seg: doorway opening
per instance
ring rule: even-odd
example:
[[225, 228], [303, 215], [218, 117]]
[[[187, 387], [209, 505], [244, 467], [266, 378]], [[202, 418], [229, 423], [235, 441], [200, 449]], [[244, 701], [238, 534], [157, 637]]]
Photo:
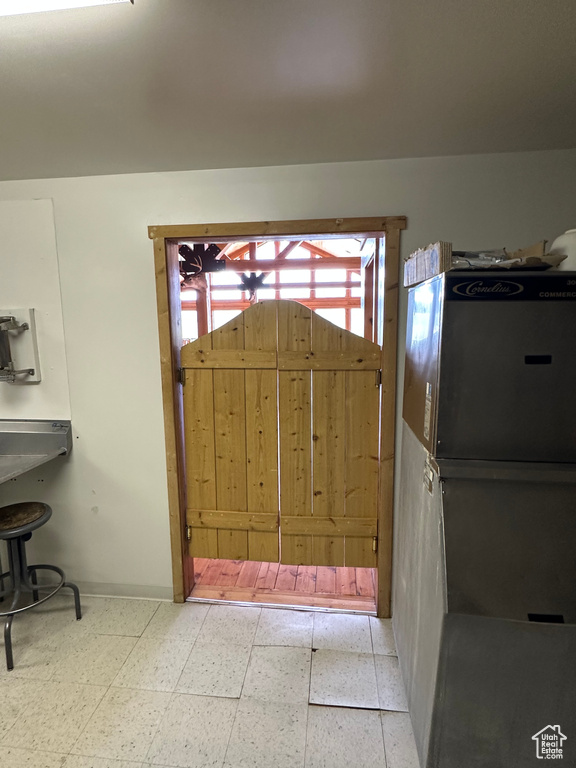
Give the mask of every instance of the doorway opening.
[[[307, 594], [307, 605], [373, 611], [377, 595], [379, 615], [389, 615], [397, 305], [399, 231], [406, 226], [404, 218], [288, 222], [149, 228], [155, 245], [174, 569], [175, 598], [221, 599], [298, 606]], [[273, 512], [238, 501], [228, 486], [244, 484], [245, 478], [220, 481], [220, 502], [204, 502], [190, 490], [186, 467], [199, 453], [193, 440], [187, 453], [183, 432], [183, 392], [199, 391], [185, 388], [189, 375], [197, 388], [199, 375], [218, 383], [214, 391], [233, 391], [239, 375], [254, 378], [257, 366], [270, 383], [276, 375], [280, 383], [292, 369], [301, 371], [297, 380], [316, 380], [319, 393], [326, 385], [331, 391], [310, 410], [320, 410], [322, 401], [331, 413], [346, 409], [344, 382], [359, 367], [361, 386], [350, 386], [357, 397], [368, 376], [378, 376], [380, 407], [378, 447], [371, 452], [378, 465], [379, 482], [361, 480], [347, 491], [335, 471], [319, 490], [310, 478], [313, 512], [301, 513], [296, 494], [286, 491], [284, 542], [270, 557], [273, 535]], [[329, 345], [300, 351], [277, 342], [274, 361], [267, 361], [269, 344], [243, 347], [229, 340], [237, 329], [234, 314], [263, 301], [288, 305], [296, 301], [319, 328], [313, 338], [336, 338], [328, 326], [343, 327], [345, 336], [367, 341], [362, 355]], [[361, 510], [360, 486], [371, 489], [368, 498], [376, 500], [373, 517], [364, 519], [361, 512], [339, 512], [326, 498], [351, 496], [350, 509]], [[216, 343], [206, 355], [192, 337], [219, 331], [227, 343]], [[378, 342], [384, 348], [385, 366], [373, 350]], [[238, 446], [246, 440], [245, 432], [232, 431]], [[309, 467], [311, 477], [323, 471], [321, 451], [316, 470]], [[270, 313], [252, 313], [251, 337], [259, 317]], [[311, 454], [323, 435], [311, 434]], [[362, 556], [378, 542], [378, 554]], [[260, 542], [251, 549], [240, 542]], [[324, 445], [331, 444], [328, 425]], [[311, 317], [329, 316], [331, 323]]]

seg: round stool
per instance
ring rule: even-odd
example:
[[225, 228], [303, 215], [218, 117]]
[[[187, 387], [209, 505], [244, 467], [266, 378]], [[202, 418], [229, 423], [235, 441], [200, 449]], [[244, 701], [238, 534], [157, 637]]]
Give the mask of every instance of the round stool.
[[[14, 669], [11, 636], [11, 629], [14, 616], [47, 601], [63, 587], [71, 588], [74, 594], [76, 617], [78, 621], [82, 618], [79, 591], [76, 585], [65, 581], [65, 573], [56, 566], [44, 564], [28, 566], [26, 557], [25, 542], [31, 539], [32, 532], [47, 522], [53, 513], [47, 504], [39, 502], [23, 502], [0, 508], [0, 539], [6, 540], [8, 552], [9, 570], [0, 575], [0, 599], [11, 597], [10, 609], [0, 612], [0, 617], [6, 618], [4, 629], [6, 659], [8, 671]], [[48, 594], [40, 599], [37, 575], [38, 570], [48, 570], [56, 573], [61, 578], [57, 584], [41, 588], [50, 590]], [[23, 606], [18, 607], [24, 592], [32, 595], [32, 602]], [[4, 590], [5, 581], [9, 581], [10, 587]]]

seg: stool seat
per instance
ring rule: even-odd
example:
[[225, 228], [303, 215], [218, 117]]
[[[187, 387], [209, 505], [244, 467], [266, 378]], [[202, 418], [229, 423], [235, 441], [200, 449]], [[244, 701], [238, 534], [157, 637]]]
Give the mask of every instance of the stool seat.
[[[74, 595], [76, 618], [81, 619], [81, 607], [78, 587], [73, 582], [66, 582], [64, 572], [56, 566], [45, 564], [28, 565], [26, 554], [25, 543], [30, 540], [32, 533], [50, 519], [52, 511], [48, 504], [32, 501], [8, 505], [0, 508], [0, 540], [4, 539], [8, 550], [9, 570], [3, 573], [0, 566], [0, 602], [9, 597], [10, 603], [7, 610], [0, 610], [0, 618], [4, 619], [4, 634], [6, 661], [8, 670], [12, 670], [14, 666], [12, 649], [11, 630], [14, 617], [48, 600], [63, 588], [70, 588]], [[57, 575], [58, 581], [45, 586], [38, 584], [38, 572], [47, 572]], [[22, 605], [23, 594], [31, 594], [32, 602]], [[40, 598], [39, 593], [41, 589], [49, 589], [48, 594]], [[9, 587], [5, 589], [5, 581], [9, 581]]]
[[39, 502], [21, 502], [0, 508], [0, 539], [7, 539], [22, 535], [38, 528], [50, 519], [52, 512], [51, 508], [47, 504]]

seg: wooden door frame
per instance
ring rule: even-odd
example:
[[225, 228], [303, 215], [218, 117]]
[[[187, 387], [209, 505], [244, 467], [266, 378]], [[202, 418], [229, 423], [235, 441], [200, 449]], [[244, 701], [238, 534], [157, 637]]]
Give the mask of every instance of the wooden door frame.
[[[305, 236], [325, 239], [337, 237], [384, 237], [384, 295], [379, 298], [384, 314], [380, 316], [382, 345], [380, 477], [378, 525], [378, 573], [377, 612], [380, 617], [390, 617], [395, 450], [398, 307], [400, 264], [399, 250], [400, 231], [406, 228], [406, 218], [402, 216], [278, 221], [274, 222], [241, 222], [187, 225], [149, 226], [148, 234], [154, 245], [161, 374], [163, 402], [174, 602], [184, 602], [193, 588], [193, 558], [189, 557], [186, 536], [186, 501], [182, 393], [178, 378], [182, 337], [178, 244], [184, 240], [199, 242], [223, 242], [252, 240], [301, 239]], [[378, 265], [374, 262], [374, 287], [378, 288]]]

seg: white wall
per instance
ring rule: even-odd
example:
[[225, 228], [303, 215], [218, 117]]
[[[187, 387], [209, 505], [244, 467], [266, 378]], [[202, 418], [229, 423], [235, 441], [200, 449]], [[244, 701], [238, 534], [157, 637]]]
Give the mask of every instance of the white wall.
[[[576, 226], [576, 151], [353, 163], [10, 182], [0, 183], [0, 199], [53, 198], [75, 445], [70, 459], [41, 468], [0, 487], [0, 503], [31, 497], [45, 498], [54, 505], [54, 515], [49, 525], [35, 536], [36, 554], [62, 564], [85, 588], [98, 592], [169, 596], [171, 577], [163, 429], [152, 245], [147, 237], [147, 225], [228, 221], [383, 215], [408, 215], [409, 228], [403, 235], [403, 254], [437, 239], [452, 241], [456, 248], [521, 247]], [[13, 270], [15, 262], [0, 250], [0, 275]]]
[[[18, 377], [16, 384], [0, 384], [0, 419], [11, 419], [17, 413], [21, 419], [70, 419], [70, 408], [58, 265], [52, 204], [50, 200], [0, 202], [0, 314], [9, 309], [34, 308], [42, 383], [28, 383], [24, 377]], [[22, 364], [33, 363], [33, 358], [22, 360]]]

